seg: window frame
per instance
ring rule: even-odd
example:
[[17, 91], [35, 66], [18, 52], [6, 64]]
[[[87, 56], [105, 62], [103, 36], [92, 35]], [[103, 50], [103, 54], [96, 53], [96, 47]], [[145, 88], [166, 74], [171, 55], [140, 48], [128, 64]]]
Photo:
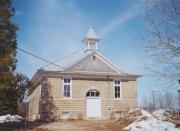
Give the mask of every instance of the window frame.
[[[113, 82], [113, 91], [114, 89], [113, 93], [114, 92], [113, 96], [114, 94], [114, 99], [117, 100], [123, 99], [122, 98], [122, 83], [121, 85], [122, 81], [118, 79], [114, 79]], [[115, 87], [118, 86], [120, 87], [120, 97], [116, 98], [115, 95], [116, 92], [115, 89], [116, 91]], [[120, 81], [120, 84], [115, 84], [115, 81]]]
[[[65, 99], [72, 99], [72, 77], [63, 77], [62, 81], [63, 79], [62, 86], [63, 84], [62, 89], [62, 98]], [[65, 97], [64, 94], [64, 90], [65, 92], [64, 87], [65, 85], [69, 85], [70, 87], [70, 97]], [[66, 79], [70, 79], [70, 83], [65, 83], [64, 80]]]
[[[90, 90], [86, 93], [86, 98], [99, 98], [100, 97], [100, 92], [98, 90], [95, 89]], [[88, 94], [89, 93], [89, 95]], [[94, 93], [94, 94], [93, 93]], [[98, 93], [98, 94], [97, 94]], [[93, 94], [93, 95], [92, 94]]]

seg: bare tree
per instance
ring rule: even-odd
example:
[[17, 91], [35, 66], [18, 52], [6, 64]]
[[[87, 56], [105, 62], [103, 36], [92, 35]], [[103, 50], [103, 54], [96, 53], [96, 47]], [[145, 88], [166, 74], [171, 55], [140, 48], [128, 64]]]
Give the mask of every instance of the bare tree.
[[147, 108], [148, 107], [148, 103], [147, 96], [144, 96], [143, 99], [142, 103], [142, 107]]
[[173, 94], [169, 92], [167, 92], [164, 94], [165, 108], [173, 110], [171, 109], [174, 109], [174, 101]]
[[178, 90], [178, 98], [177, 96], [178, 100], [178, 107], [180, 110], [180, 90]]
[[176, 99], [177, 100], [176, 96], [174, 96], [174, 94], [170, 92], [166, 92], [164, 93], [157, 91], [153, 91], [153, 93], [152, 91], [148, 100], [148, 97], [144, 97], [143, 102], [143, 103], [142, 107], [151, 109], [155, 109], [159, 108], [164, 109], [168, 109], [173, 110], [178, 108], [176, 103], [177, 103]]
[[158, 95], [156, 101], [157, 105], [156, 103], [158, 109], [159, 108], [164, 108], [165, 107], [164, 104], [164, 98], [162, 97], [164, 97], [162, 93], [158, 93]]
[[148, 10], [145, 16], [144, 17], [145, 22], [147, 25], [147, 31], [144, 36], [144, 39], [147, 44], [145, 47], [145, 50], [148, 56], [151, 56], [148, 58], [152, 58], [152, 61], [146, 64], [146, 68], [154, 73], [159, 75], [165, 77], [173, 79], [180, 79], [180, 1], [178, 0], [165, 0], [160, 2], [157, 0], [153, 1], [153, 7], [152, 4], [152, 0], [147, 0], [146, 4], [147, 2], [146, 10]]
[[152, 108], [156, 108], [156, 94], [155, 93], [157, 92], [153, 91], [152, 91], [151, 95], [152, 99]]

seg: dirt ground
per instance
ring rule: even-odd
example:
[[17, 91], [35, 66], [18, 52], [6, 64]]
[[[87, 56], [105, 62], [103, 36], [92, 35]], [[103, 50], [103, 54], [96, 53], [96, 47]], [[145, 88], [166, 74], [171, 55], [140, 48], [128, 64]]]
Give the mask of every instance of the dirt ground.
[[39, 125], [41, 126], [35, 128], [36, 131], [38, 130], [53, 131], [121, 131], [122, 125], [118, 124], [117, 124], [113, 121], [101, 121], [83, 120], [81, 121], [73, 121], [59, 122], [55, 122], [43, 125]]
[[26, 128], [25, 129], [25, 124], [24, 122], [18, 123], [8, 123], [0, 124], [0, 131], [121, 131], [122, 126], [123, 127], [122, 123], [115, 123], [115, 121], [109, 120], [80, 120], [78, 121], [66, 121], [56, 122], [46, 123], [38, 121], [36, 122], [29, 122], [26, 124]]

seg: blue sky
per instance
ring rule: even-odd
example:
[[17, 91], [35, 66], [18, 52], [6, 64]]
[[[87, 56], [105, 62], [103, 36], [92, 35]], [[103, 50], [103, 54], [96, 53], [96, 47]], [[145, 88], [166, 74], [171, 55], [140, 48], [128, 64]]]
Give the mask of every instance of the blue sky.
[[[54, 61], [80, 49], [84, 49], [84, 44], [81, 42], [87, 31], [89, 25], [93, 25], [97, 33], [103, 40], [99, 43], [99, 48], [100, 52], [116, 65], [126, 69], [138, 72], [144, 76], [138, 80], [138, 96], [140, 101], [142, 101], [144, 96], [147, 96], [153, 90], [161, 90], [165, 91], [170, 89], [163, 87], [158, 84], [157, 80], [150, 76], [143, 68], [144, 60], [149, 59], [144, 57], [144, 51], [138, 47], [143, 43], [138, 35], [140, 35], [141, 30], [145, 28], [143, 23], [140, 18], [140, 14], [144, 14], [147, 12], [143, 12], [143, 0], [69, 0], [14, 0], [13, 5], [16, 10], [16, 14], [12, 19], [19, 25], [19, 30], [17, 34], [18, 46], [19, 47], [50, 61]], [[44, 62], [18, 51], [17, 56], [18, 61], [17, 66], [17, 71], [26, 74], [30, 79], [37, 70], [48, 63]], [[171, 91], [176, 91], [177, 87], [172, 87]]]

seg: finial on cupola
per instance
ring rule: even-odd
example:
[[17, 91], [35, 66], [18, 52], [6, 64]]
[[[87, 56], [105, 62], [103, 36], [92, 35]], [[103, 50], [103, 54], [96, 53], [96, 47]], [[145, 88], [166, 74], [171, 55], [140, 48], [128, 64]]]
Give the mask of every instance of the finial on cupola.
[[96, 34], [92, 26], [89, 26], [89, 28], [87, 34], [83, 40], [83, 42], [84, 42], [86, 47], [86, 51], [89, 50], [98, 50], [98, 46], [97, 45], [100, 40], [101, 40]]

